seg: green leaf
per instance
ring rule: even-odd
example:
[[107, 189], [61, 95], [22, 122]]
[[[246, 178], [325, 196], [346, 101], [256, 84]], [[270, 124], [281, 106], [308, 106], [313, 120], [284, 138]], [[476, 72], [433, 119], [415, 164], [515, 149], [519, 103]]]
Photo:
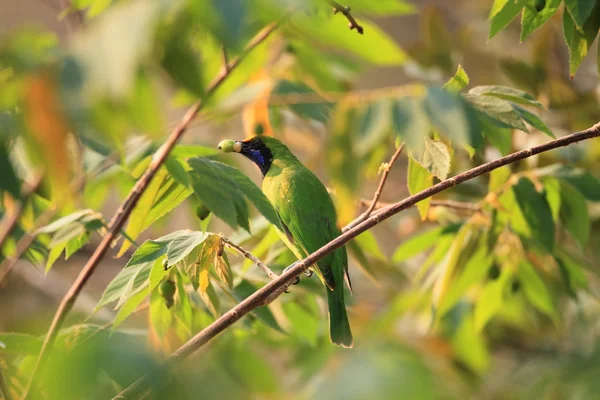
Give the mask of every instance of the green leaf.
[[171, 155], [169, 155], [165, 161], [165, 166], [171, 177], [177, 182], [182, 185], [186, 187], [191, 187], [191, 179], [184, 166], [182, 161], [176, 158]]
[[95, 211], [90, 209], [86, 209], [84, 210], [80, 210], [59, 219], [37, 230], [37, 233], [50, 233], [55, 232], [62, 228], [66, 227], [68, 225], [81, 219], [85, 216], [95, 214]]
[[174, 312], [166, 306], [165, 299], [161, 295], [157, 289], [150, 294], [150, 319], [152, 326], [158, 337], [162, 340], [173, 323], [174, 317]]
[[364, 60], [379, 65], [402, 65], [407, 59], [405, 52], [395, 43], [393, 39], [375, 24], [362, 18], [359, 23], [367, 34], [359, 35], [353, 30], [348, 29], [347, 20], [342, 15], [329, 16], [313, 15], [309, 16], [302, 13], [293, 13], [290, 22], [292, 31], [297, 31], [301, 35], [334, 48], [346, 50], [355, 54]]
[[219, 154], [219, 151], [215, 148], [198, 145], [187, 145], [179, 144], [171, 151], [170, 155], [175, 158], [184, 159], [194, 157], [205, 157], [217, 155]]
[[322, 102], [309, 101], [304, 104], [289, 104], [287, 107], [301, 118], [312, 119], [323, 123], [327, 122], [331, 113], [332, 105], [328, 103], [322, 98], [311, 88], [305, 84], [300, 82], [293, 82], [286, 80], [279, 80], [271, 93], [271, 98], [274, 99], [281, 95], [284, 99], [289, 95], [298, 94], [311, 94], [318, 98], [322, 99]]
[[469, 78], [462, 66], [459, 63], [457, 70], [455, 74], [442, 88], [450, 92], [457, 93], [463, 90], [469, 83]]
[[425, 113], [422, 102], [418, 99], [407, 97], [396, 101], [393, 106], [392, 111], [392, 115], [393, 125], [397, 133], [407, 145], [409, 149], [415, 152], [415, 154], [421, 154], [424, 149], [424, 137], [428, 135], [431, 128], [427, 115]]
[[530, 6], [525, 7], [523, 11], [521, 23], [522, 26], [520, 40], [523, 41], [533, 32], [541, 26], [553, 16], [560, 6], [563, 0], [543, 0], [543, 7], [540, 9]]
[[454, 307], [460, 299], [463, 294], [474, 284], [483, 280], [488, 275], [488, 271], [494, 260], [493, 256], [489, 254], [484, 246], [479, 246], [476, 251], [469, 259], [466, 263], [463, 270], [458, 277], [454, 278], [454, 281], [443, 294], [438, 302], [436, 315], [440, 317], [444, 315]]
[[499, 189], [507, 182], [511, 175], [511, 170], [509, 166], [504, 166], [494, 170], [490, 174], [490, 178], [488, 187], [488, 191], [491, 192], [497, 191]]
[[514, 103], [543, 108], [542, 104], [529, 94], [520, 90], [504, 86], [478, 86], [469, 90], [469, 94], [484, 96], [491, 96], [500, 98]]
[[369, 231], [365, 231], [356, 237], [355, 239], [359, 246], [371, 256], [377, 259], [384, 261], [386, 260], [386, 258], [377, 242], [376, 237]]
[[531, 234], [547, 251], [552, 252], [554, 246], [555, 228], [550, 207], [544, 195], [537, 192], [534, 185], [529, 179], [521, 178], [516, 185], [513, 186], [513, 191], [515, 195], [517, 202], [530, 229]]
[[320, 322], [317, 318], [295, 302], [288, 301], [283, 306], [284, 311], [291, 324], [290, 332], [303, 339], [309, 344], [314, 347], [317, 343]]
[[452, 347], [456, 353], [457, 358], [467, 365], [473, 370], [481, 374], [488, 371], [491, 360], [491, 355], [486, 345], [485, 338], [475, 326], [475, 317], [471, 314], [466, 314], [462, 319], [460, 325], [455, 333], [452, 337]]
[[514, 109], [518, 112], [522, 119], [530, 125], [549, 136], [552, 138], [555, 138], [555, 136], [552, 132], [539, 117], [532, 113], [516, 105], [513, 105]]
[[409, 259], [427, 250], [435, 245], [439, 237], [456, 229], [456, 226], [445, 227], [440, 226], [436, 228], [431, 229], [419, 234], [414, 235], [409, 238], [396, 249], [392, 257], [392, 261], [395, 263], [399, 263]]
[[559, 180], [554, 178], [548, 178], [544, 180], [544, 190], [546, 198], [551, 210], [554, 222], [557, 223], [561, 207], [561, 184]]
[[484, 96], [469, 94], [463, 94], [464, 98], [478, 110], [489, 116], [493, 120], [500, 122], [504, 127], [515, 128], [527, 132], [528, 131], [519, 114], [513, 107], [511, 103], [505, 100], [492, 96]]
[[561, 185], [561, 198], [560, 217], [567, 230], [579, 243], [584, 248], [590, 238], [591, 224], [585, 197], [577, 190], [567, 183], [563, 182]]
[[186, 257], [195, 249], [205, 241], [209, 236], [211, 235], [203, 232], [191, 232], [191, 231], [174, 238], [168, 245], [167, 255], [168, 265], [171, 266], [175, 265]]
[[46, 273], [51, 269], [53, 265], [58, 259], [64, 250], [67, 244], [66, 242], [63, 242], [51, 248], [49, 253], [47, 259], [45, 270]]
[[32, 335], [21, 333], [14, 333], [0, 333], [0, 342], [3, 346], [0, 346], [0, 354], [7, 353], [12, 353], [22, 355], [37, 355], [41, 349], [42, 341], [37, 337]]
[[578, 28], [571, 15], [568, 11], [563, 13], [563, 32], [565, 41], [569, 50], [569, 68], [571, 77], [574, 77], [576, 72], [596, 37], [600, 26], [600, 18], [598, 18], [598, 13], [594, 11], [592, 15], [585, 23], [582, 28]]
[[567, 182], [580, 192], [587, 199], [593, 201], [600, 201], [600, 180], [583, 169], [573, 168], [567, 165], [559, 165], [558, 167], [554, 166], [548, 170], [549, 174]]
[[14, 199], [19, 199], [21, 195], [21, 185], [9, 157], [9, 151], [8, 136], [14, 128], [12, 125], [12, 117], [6, 112], [0, 112], [0, 176], [4, 177], [0, 181], [0, 193], [5, 191], [11, 194]]
[[578, 28], [583, 28], [585, 23], [591, 15], [593, 9], [596, 4], [596, 0], [565, 0], [565, 6], [572, 18]]
[[475, 328], [477, 332], [481, 332], [485, 327], [491, 318], [493, 318], [502, 308], [504, 301], [504, 289], [509, 281], [510, 273], [507, 268], [503, 268], [500, 277], [497, 279], [489, 282], [484, 286], [475, 306], [474, 317]]
[[89, 236], [86, 231], [85, 233], [81, 234], [78, 236], [71, 239], [66, 243], [65, 254], [65, 259], [68, 260], [72, 255], [78, 251], [89, 242]]
[[519, 266], [518, 276], [524, 293], [530, 303], [540, 311], [554, 320], [558, 319], [558, 315], [555, 307], [551, 293], [549, 292], [545, 283], [535, 271], [534, 267], [530, 263], [525, 260], [522, 260]]
[[493, 38], [496, 34], [508, 26], [508, 25], [526, 5], [528, 0], [495, 0], [489, 17], [490, 21], [490, 26], [489, 39]]
[[[280, 226], [279, 218], [268, 200], [259, 188], [246, 176], [237, 169], [226, 164], [199, 157], [188, 160], [192, 170], [191, 174], [195, 195], [217, 216], [234, 228], [240, 224], [238, 217], [243, 210], [238, 205], [245, 198], [251, 201], [258, 210], [274, 225]], [[246, 215], [245, 225], [249, 224]]]
[[425, 139], [425, 149], [422, 160], [420, 164], [440, 180], [445, 180], [449, 174], [451, 162], [451, 156], [447, 144], [440, 140], [432, 140], [427, 137]]
[[[252, 313], [257, 316], [259, 320], [260, 320], [268, 326], [275, 330], [283, 333], [284, 332], [277, 322], [274, 316], [268, 307], [262, 306], [264, 307], [259, 307], [252, 310]], [[233, 293], [237, 301], [240, 302], [242, 301], [254, 293], [258, 289], [246, 280], [243, 280], [234, 288]]]
[[[415, 194], [430, 187], [433, 182], [433, 178], [431, 174], [415, 160], [411, 155], [409, 159], [407, 182], [408, 188], [411, 195]], [[428, 198], [417, 203], [417, 206], [422, 220], [426, 220], [431, 198]]]
[[436, 88], [428, 88], [426, 97], [424, 103], [424, 107], [431, 122], [439, 131], [449, 137], [453, 142], [461, 144], [466, 143], [469, 136], [470, 127], [467, 119], [466, 110], [463, 98], [459, 95]]

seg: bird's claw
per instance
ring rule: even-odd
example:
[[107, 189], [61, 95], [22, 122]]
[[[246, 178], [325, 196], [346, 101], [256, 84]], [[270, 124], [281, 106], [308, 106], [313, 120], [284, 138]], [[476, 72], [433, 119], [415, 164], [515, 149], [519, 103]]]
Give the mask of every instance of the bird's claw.
[[[282, 273], [283, 274], [287, 271], [295, 266], [297, 262], [294, 263], [284, 269]], [[300, 280], [299, 276], [297, 276], [292, 284], [292, 285], [296, 285], [299, 284]]]
[[313, 274], [314, 272], [310, 269], [306, 269], [304, 272], [305, 276], [308, 278], [310, 278]]

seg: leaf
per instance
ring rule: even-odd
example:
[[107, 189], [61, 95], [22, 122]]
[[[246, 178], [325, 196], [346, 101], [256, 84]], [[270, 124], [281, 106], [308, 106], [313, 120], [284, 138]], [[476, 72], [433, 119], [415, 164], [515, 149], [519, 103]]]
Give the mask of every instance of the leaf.
[[[424, 168], [410, 155], [409, 158], [408, 172], [407, 183], [410, 194], [413, 195], [430, 187], [433, 182], [433, 176]], [[417, 206], [422, 220], [426, 220], [431, 198], [428, 198], [417, 203]]]
[[453, 282], [441, 297], [438, 302], [436, 315], [440, 317], [444, 315], [454, 307], [460, 299], [463, 294], [475, 283], [482, 281], [488, 275], [488, 271], [492, 265], [494, 260], [493, 256], [489, 254], [484, 246], [479, 246], [475, 253], [470, 257], [459, 276], [454, 278]]
[[356, 237], [355, 239], [359, 246], [371, 256], [377, 259], [384, 261], [386, 260], [386, 258], [377, 242], [376, 238], [371, 231], [365, 231]]
[[466, 143], [469, 136], [470, 127], [467, 119], [466, 110], [463, 98], [461, 96], [436, 88], [429, 88], [424, 103], [425, 110], [432, 124], [442, 133], [446, 135], [454, 142], [461, 144]]
[[[125, 230], [126, 235], [135, 241], [145, 227], [148, 215], [154, 204], [158, 199], [159, 194], [162, 188], [163, 189], [166, 182], [167, 174], [167, 170], [164, 168], [160, 168], [145, 190], [140, 197], [132, 212], [127, 226]], [[127, 240], [123, 242], [123, 243], [117, 257], [122, 256], [128, 250], [131, 245], [131, 241]]]
[[425, 151], [422, 160], [420, 164], [440, 180], [445, 180], [447, 177], [450, 170], [451, 158], [447, 144], [440, 140], [432, 140], [427, 137], [425, 139]]
[[561, 185], [560, 181], [554, 178], [548, 178], [544, 180], [544, 192], [552, 213], [553, 221], [557, 222], [559, 215], [561, 207]]
[[490, 30], [488, 38], [491, 39], [499, 32], [508, 26], [508, 25], [526, 5], [528, 0], [495, 0], [490, 15]]
[[585, 197], [577, 190], [567, 183], [563, 182], [560, 187], [561, 204], [560, 209], [560, 216], [568, 232], [578, 241], [582, 248], [586, 246], [590, 236], [591, 227], [591, 223], [588, 211]]
[[536, 191], [535, 187], [529, 179], [521, 178], [516, 185], [513, 186], [513, 191], [515, 195], [517, 202], [530, 229], [531, 234], [547, 251], [552, 252], [554, 246], [555, 228], [550, 207], [545, 197]]
[[500, 276], [497, 280], [490, 281], [484, 286], [475, 306], [474, 317], [475, 328], [477, 332], [481, 332], [488, 322], [492, 318], [501, 310], [504, 302], [504, 289], [509, 282], [510, 272], [508, 272], [508, 268], [503, 268]]
[[490, 174], [490, 179], [488, 187], [488, 190], [490, 193], [498, 190], [507, 182], [511, 175], [511, 171], [509, 166], [504, 166], [493, 170]]
[[460, 325], [455, 333], [452, 337], [452, 347], [456, 353], [457, 358], [470, 367], [472, 370], [482, 374], [488, 371], [491, 360], [490, 352], [487, 348], [484, 336], [476, 328], [473, 314], [466, 314], [461, 320]]
[[58, 259], [64, 250], [67, 244], [66, 242], [63, 242], [51, 248], [49, 253], [47, 259], [45, 270], [46, 273], [51, 269], [53, 265]]
[[436, 244], [439, 237], [452, 231], [455, 232], [456, 226], [452, 226], [446, 227], [441, 226], [431, 229], [419, 234], [414, 235], [409, 238], [396, 249], [392, 257], [392, 261], [395, 263], [399, 263], [409, 259], [423, 252], [432, 247]]
[[182, 185], [186, 187], [191, 187], [191, 179], [184, 166], [182, 161], [176, 158], [171, 155], [169, 155], [165, 161], [165, 166], [171, 177], [177, 182]]
[[[312, 94], [317, 100], [316, 102], [311, 100], [304, 103], [293, 103], [288, 105], [289, 109], [300, 117], [307, 119], [312, 119], [323, 123], [327, 122], [330, 116], [332, 108], [332, 104], [328, 103], [311, 88], [305, 84], [300, 82], [293, 82], [286, 80], [279, 80], [271, 93], [271, 99], [276, 101], [277, 97], [281, 96], [286, 100], [286, 96], [296, 94]], [[319, 98], [323, 101], [318, 102]]]
[[560, 167], [554, 171], [553, 175], [569, 183], [581, 193], [587, 199], [593, 201], [600, 201], [600, 180], [583, 169], [574, 168], [565, 165]]
[[37, 355], [41, 349], [42, 341], [37, 337], [32, 335], [21, 333], [14, 333], [0, 333], [0, 342], [3, 346], [0, 346], [0, 354], [7, 353], [12, 353], [22, 355]]
[[154, 290], [150, 296], [150, 319], [152, 328], [153, 328], [160, 340], [163, 340], [174, 320], [174, 314], [173, 310], [168, 308], [165, 303], [165, 300], [157, 290]]
[[459, 64], [457, 70], [455, 74], [448, 82], [444, 84], [443, 89], [453, 93], [457, 93], [463, 90], [469, 83], [469, 78], [461, 64]]
[[543, 123], [539, 117], [532, 113], [516, 105], [513, 105], [514, 109], [518, 112], [522, 119], [530, 125], [549, 136], [552, 138], [555, 138], [555, 136], [549, 128]]
[[290, 332], [307, 342], [310, 345], [314, 347], [317, 343], [319, 328], [319, 321], [317, 318], [295, 302], [286, 302], [283, 306], [284, 311], [291, 324]]
[[577, 27], [580, 28], [584, 27], [584, 23], [588, 20], [596, 3], [596, 0], [565, 0], [565, 4], [566, 8], [573, 19]]
[[534, 107], [543, 108], [542, 104], [529, 94], [520, 90], [504, 86], [478, 86], [469, 90], [469, 94], [484, 96], [492, 96], [515, 103]]
[[368, 34], [359, 35], [354, 31], [349, 30], [346, 19], [337, 15], [332, 17], [328, 16], [311, 16], [301, 13], [293, 13], [290, 23], [294, 31], [298, 31], [303, 36], [338, 49], [343, 49], [355, 54], [364, 60], [379, 65], [402, 65], [407, 59], [405, 52], [395, 43], [393, 39], [372, 22], [362, 19], [360, 24]]
[[181, 159], [185, 159], [193, 157], [206, 157], [213, 156], [219, 154], [218, 150], [215, 148], [198, 145], [189, 145], [179, 144], [171, 151], [170, 156]]
[[[187, 160], [192, 168], [191, 176], [195, 194], [207, 208], [229, 225], [234, 228], [239, 225], [247, 228], [248, 222], [244, 208], [240, 208], [240, 202], [244, 202], [244, 198], [250, 200], [263, 215], [274, 225], [280, 226], [280, 222], [275, 211], [263, 193], [250, 179], [235, 168], [222, 163], [199, 157]], [[246, 217], [244, 222], [239, 216]]]
[[[282, 333], [284, 332], [277, 322], [277, 321], [267, 305], [253, 309], [252, 313], [258, 317], [258, 319], [273, 329]], [[242, 301], [254, 293], [258, 289], [246, 280], [243, 280], [234, 288], [233, 293], [237, 301], [240, 302]]]
[[407, 97], [396, 101], [393, 106], [392, 113], [393, 125], [397, 133], [407, 145], [409, 149], [415, 152], [415, 154], [421, 154], [424, 149], [424, 137], [428, 135], [431, 128], [427, 115], [425, 113], [422, 102], [418, 99]]
[[522, 26], [520, 40], [522, 42], [533, 32], [541, 26], [553, 16], [560, 6], [563, 0], [543, 0], [543, 8], [539, 9], [529, 6], [524, 8], [523, 11], [521, 23]]
[[174, 238], [168, 245], [167, 255], [168, 265], [171, 266], [175, 265], [181, 261], [206, 240], [210, 235], [203, 232], [191, 232], [191, 231]]
[[556, 321], [558, 317], [557, 311], [553, 302], [552, 295], [548, 290], [544, 282], [535, 271], [534, 267], [530, 263], [525, 260], [522, 260], [519, 266], [518, 275], [523, 291], [529, 302], [540, 311]]
[[463, 94], [463, 97], [478, 110], [484, 113], [493, 120], [500, 122], [502, 127], [506, 127], [513, 128], [528, 132], [519, 114], [508, 101], [492, 96], [484, 96], [469, 94]]
[[64, 227], [70, 224], [79, 220], [85, 216], [90, 215], [95, 213], [95, 211], [90, 209], [86, 209], [84, 210], [80, 210], [59, 219], [37, 230], [37, 233], [50, 233], [55, 232]]
[[582, 28], [578, 28], [572, 17], [570, 12], [563, 12], [563, 32], [565, 41], [569, 50], [569, 67], [571, 78], [574, 76], [582, 61], [587, 54], [598, 32], [598, 28], [600, 27], [600, 19], [597, 14], [598, 14], [595, 10], [592, 15], [585, 23]]

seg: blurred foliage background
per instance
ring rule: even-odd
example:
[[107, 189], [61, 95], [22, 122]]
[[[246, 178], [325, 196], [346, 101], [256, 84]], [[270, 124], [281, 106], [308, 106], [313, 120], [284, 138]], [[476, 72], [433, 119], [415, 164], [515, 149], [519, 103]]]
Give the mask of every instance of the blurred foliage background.
[[[260, 172], [245, 159], [217, 154], [218, 141], [261, 134], [278, 136], [331, 189], [342, 227], [364, 211], [378, 184], [382, 167], [402, 141], [407, 147], [392, 168], [380, 201], [393, 202], [484, 162], [589, 127], [600, 121], [596, 44], [600, 15], [595, 1], [573, 0], [460, 1], [348, 0], [344, 2], [365, 32], [361, 36], [327, 1], [145, 0], [25, 0], [0, 4], [0, 163], [3, 228], [12, 215], [20, 215], [16, 227], [2, 244], [0, 274], [0, 391], [8, 400], [23, 392], [56, 306], [105, 233], [108, 221], [190, 105], [201, 98], [206, 104], [140, 199], [120, 237], [81, 295], [59, 336], [34, 397], [50, 399], [109, 399], [144, 374], [154, 371], [159, 361], [269, 280], [261, 270], [235, 252], [223, 251], [220, 235], [250, 251], [278, 273], [295, 260], [275, 235], [272, 212], [244, 175], [260, 186]], [[348, 244], [354, 293], [347, 303], [356, 346], [348, 351], [329, 344], [323, 288], [317, 278], [306, 278], [267, 307], [257, 309], [154, 384], [151, 398], [374, 398], [437, 399], [597, 398], [600, 367], [598, 277], [600, 254], [600, 142], [592, 140], [530, 158], [455, 187], [396, 216]], [[223, 71], [224, 62], [244, 53], [245, 58], [214, 93], [206, 93], [211, 81]], [[246, 54], [244, 49], [250, 39], [276, 20], [279, 29]]]

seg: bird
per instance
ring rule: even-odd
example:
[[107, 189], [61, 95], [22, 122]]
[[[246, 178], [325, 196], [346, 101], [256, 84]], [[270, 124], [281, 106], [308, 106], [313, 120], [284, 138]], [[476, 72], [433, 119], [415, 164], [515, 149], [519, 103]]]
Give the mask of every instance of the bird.
[[[281, 224], [277, 231], [282, 240], [300, 261], [342, 234], [337, 222], [337, 215], [332, 199], [322, 182], [306, 167], [294, 155], [284, 143], [272, 136], [253, 136], [242, 141], [224, 140], [219, 143], [218, 149], [226, 153], [239, 153], [257, 165], [262, 175], [262, 190], [277, 213]], [[353, 338], [346, 310], [344, 295], [344, 282], [352, 294], [352, 287], [348, 271], [348, 259], [345, 247], [340, 247], [324, 257], [311, 267], [325, 285], [328, 303], [330, 342], [346, 348], [353, 348]]]

